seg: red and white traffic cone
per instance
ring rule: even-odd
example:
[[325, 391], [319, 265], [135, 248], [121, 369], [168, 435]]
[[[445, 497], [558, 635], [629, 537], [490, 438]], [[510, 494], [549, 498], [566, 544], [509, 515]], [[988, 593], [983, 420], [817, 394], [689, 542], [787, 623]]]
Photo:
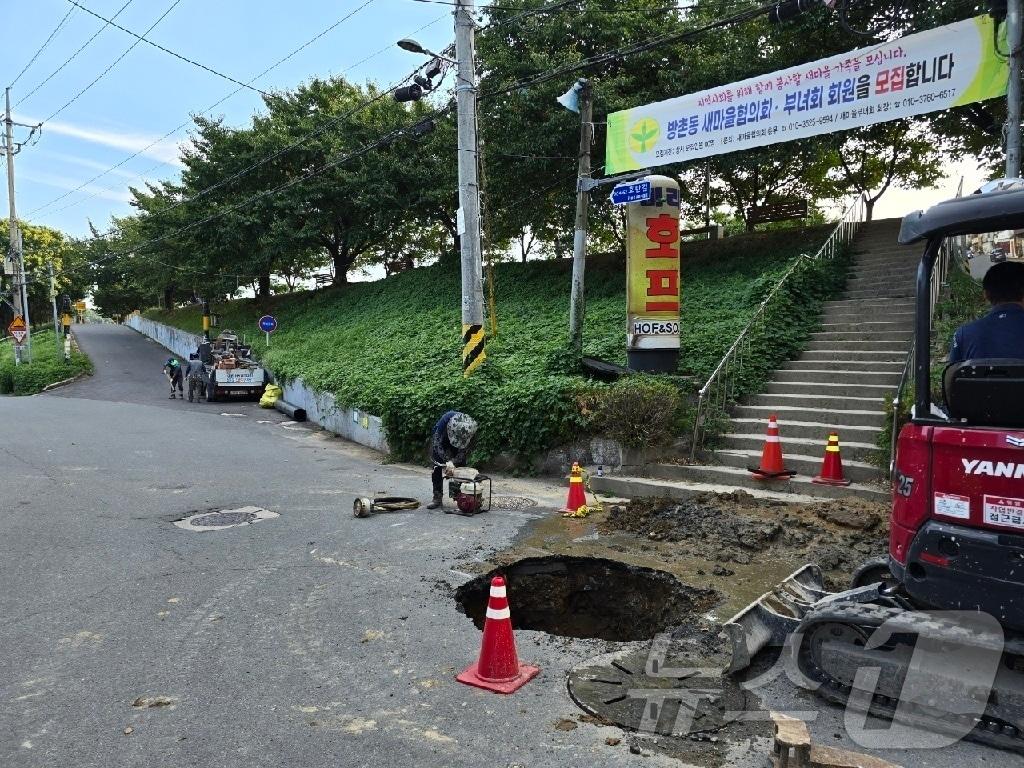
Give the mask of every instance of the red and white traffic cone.
[[836, 486], [847, 486], [851, 484], [850, 480], [844, 478], [838, 434], [834, 432], [829, 435], [825, 451], [821, 472], [811, 481], [815, 483]]
[[459, 682], [496, 692], [508, 694], [517, 690], [539, 673], [539, 667], [521, 664], [518, 659], [507, 597], [505, 581], [500, 575], [492, 579], [481, 645], [478, 660], [456, 677]]
[[769, 417], [768, 427], [759, 468], [748, 467], [749, 471], [758, 479], [787, 479], [793, 476], [797, 472], [786, 469], [784, 465], [778, 425], [776, 416], [774, 414]]
[[574, 462], [571, 469], [569, 479], [569, 490], [566, 504], [562, 511], [568, 513], [576, 513], [580, 507], [587, 507], [587, 502], [584, 487], [584, 483], [582, 475], [582, 470], [578, 463]]

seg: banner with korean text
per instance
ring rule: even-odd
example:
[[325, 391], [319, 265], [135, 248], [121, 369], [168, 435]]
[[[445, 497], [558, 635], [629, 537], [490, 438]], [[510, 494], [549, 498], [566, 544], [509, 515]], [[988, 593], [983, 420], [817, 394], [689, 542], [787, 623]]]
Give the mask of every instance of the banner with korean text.
[[982, 16], [717, 88], [609, 114], [607, 124], [606, 173], [611, 174], [691, 160], [894, 120], [1003, 96], [1008, 84], [1008, 61], [996, 51], [993, 19]]

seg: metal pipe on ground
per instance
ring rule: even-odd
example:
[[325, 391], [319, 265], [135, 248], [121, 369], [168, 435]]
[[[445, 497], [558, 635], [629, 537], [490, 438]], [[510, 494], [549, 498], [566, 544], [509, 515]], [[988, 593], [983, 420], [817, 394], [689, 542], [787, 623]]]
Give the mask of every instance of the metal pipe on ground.
[[275, 403], [275, 408], [279, 411], [295, 421], [299, 422], [303, 422], [307, 420], [307, 415], [305, 409], [294, 406], [286, 402], [282, 399], [278, 399]]

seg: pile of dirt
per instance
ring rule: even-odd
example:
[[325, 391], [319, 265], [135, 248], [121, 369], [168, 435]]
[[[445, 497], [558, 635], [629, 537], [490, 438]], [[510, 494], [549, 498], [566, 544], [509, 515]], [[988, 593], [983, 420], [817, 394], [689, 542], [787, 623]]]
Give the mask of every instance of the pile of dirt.
[[653, 541], [678, 543], [678, 555], [700, 557], [715, 563], [713, 575], [729, 575], [728, 564], [748, 565], [769, 559], [803, 559], [820, 564], [833, 588], [844, 587], [853, 570], [865, 559], [887, 551], [889, 504], [853, 499], [807, 504], [796, 504], [754, 497], [741, 491], [728, 494], [703, 494], [686, 501], [656, 498], [637, 498], [625, 505], [611, 507], [606, 518], [598, 524], [602, 533], [626, 531]]

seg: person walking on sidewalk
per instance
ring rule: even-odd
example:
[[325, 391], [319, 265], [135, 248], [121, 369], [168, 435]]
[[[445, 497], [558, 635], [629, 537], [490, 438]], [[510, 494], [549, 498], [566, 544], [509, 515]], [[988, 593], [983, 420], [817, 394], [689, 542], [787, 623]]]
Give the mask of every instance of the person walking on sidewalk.
[[467, 454], [478, 429], [478, 423], [467, 414], [457, 411], [448, 411], [439, 420], [433, 428], [430, 453], [433, 465], [432, 480], [433, 499], [426, 509], [437, 509], [443, 505], [443, 479], [454, 475], [455, 467], [465, 466]]
[[185, 370], [188, 386], [188, 398], [189, 402], [193, 402], [194, 398], [206, 398], [206, 377], [205, 368], [197, 353], [191, 353], [189, 357], [189, 361]]
[[170, 383], [170, 394], [169, 399], [175, 399], [175, 387], [179, 393], [184, 399], [183, 388], [183, 380], [182, 369], [179, 361], [175, 357], [171, 357], [167, 361], [164, 366], [163, 370]]

